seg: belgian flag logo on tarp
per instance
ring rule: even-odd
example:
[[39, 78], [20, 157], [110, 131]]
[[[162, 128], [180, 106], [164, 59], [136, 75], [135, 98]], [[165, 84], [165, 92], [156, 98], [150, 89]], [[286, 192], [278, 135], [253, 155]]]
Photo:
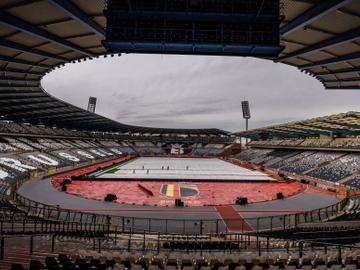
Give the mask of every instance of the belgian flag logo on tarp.
[[163, 184], [161, 190], [161, 194], [162, 194], [168, 197], [174, 197], [174, 184]]
[[196, 185], [197, 184], [181, 183], [179, 184], [163, 184], [161, 188], [161, 194], [171, 198], [174, 197], [182, 197], [180, 198], [189, 197], [193, 197], [198, 195], [199, 193], [198, 189]]

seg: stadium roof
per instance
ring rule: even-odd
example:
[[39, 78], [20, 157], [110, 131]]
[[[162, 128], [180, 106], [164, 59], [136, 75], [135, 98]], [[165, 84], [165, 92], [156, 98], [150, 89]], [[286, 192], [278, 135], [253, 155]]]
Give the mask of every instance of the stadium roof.
[[[137, 133], [177, 133], [207, 135], [227, 135], [224, 131], [213, 129], [186, 130], [149, 128], [125, 125], [79, 108], [55, 98], [44, 91], [40, 84], [41, 78], [55, 68], [63, 65], [68, 62], [86, 60], [106, 54], [102, 41], [104, 39], [106, 22], [103, 13], [105, 6], [105, 0], [1, 0], [0, 5], [0, 115], [5, 119], [52, 125], [69, 128]], [[326, 89], [360, 89], [360, 0], [284, 0], [282, 11], [286, 17], [281, 27], [282, 41], [285, 48], [279, 58], [273, 60], [295, 66], [320, 80]]]
[[289, 123], [277, 125], [236, 133], [238, 136], [250, 138], [256, 140], [261, 139], [284, 138], [292, 138], [315, 137], [335, 135], [346, 136], [353, 136], [360, 135], [360, 112], [348, 112], [345, 113], [310, 119], [302, 121], [291, 122]]

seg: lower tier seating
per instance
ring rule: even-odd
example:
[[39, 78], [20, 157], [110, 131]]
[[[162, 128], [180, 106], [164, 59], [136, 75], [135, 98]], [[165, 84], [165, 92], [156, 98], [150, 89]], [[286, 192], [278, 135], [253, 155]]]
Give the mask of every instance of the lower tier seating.
[[99, 253], [86, 250], [79, 250], [71, 254], [61, 254], [53, 256], [48, 256], [42, 260], [31, 260], [27, 267], [20, 264], [13, 264], [10, 270], [39, 270], [43, 269], [54, 270], [75, 270], [79, 269], [83, 270], [87, 269], [96, 270], [124, 270], [128, 269], [135, 270], [230, 270], [279, 270], [281, 269], [294, 270], [298, 269], [303, 270], [352, 270], [359, 269], [360, 263], [359, 250], [349, 251], [345, 252], [340, 257], [337, 251], [331, 250], [326, 253], [322, 252], [306, 252], [300, 257], [298, 253], [275, 252], [262, 255], [257, 255], [253, 252], [245, 252], [242, 254], [225, 255], [220, 253], [202, 254], [170, 253], [161, 253], [157, 254], [147, 253], [110, 252], [105, 252]]

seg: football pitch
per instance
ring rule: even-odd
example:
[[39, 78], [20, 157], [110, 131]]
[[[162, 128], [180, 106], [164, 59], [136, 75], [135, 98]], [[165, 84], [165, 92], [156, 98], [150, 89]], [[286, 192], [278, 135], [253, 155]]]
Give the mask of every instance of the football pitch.
[[269, 181], [274, 180], [272, 177], [260, 172], [247, 169], [217, 158], [179, 158], [157, 157], [141, 157], [129, 161], [125, 163], [115, 165], [91, 175], [98, 179], [134, 179], [157, 180], [199, 180], [210, 181], [214, 180], [231, 181]]

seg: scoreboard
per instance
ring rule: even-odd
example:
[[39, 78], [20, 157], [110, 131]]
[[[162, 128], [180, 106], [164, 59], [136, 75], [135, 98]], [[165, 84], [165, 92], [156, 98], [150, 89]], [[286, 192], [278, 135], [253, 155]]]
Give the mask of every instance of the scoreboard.
[[140, 53], [160, 53], [249, 56], [277, 56], [283, 48], [280, 44], [280, 25], [281, 21], [279, 0], [151, 0], [108, 0], [107, 8], [104, 12], [107, 19], [106, 38], [102, 43], [109, 52]]

